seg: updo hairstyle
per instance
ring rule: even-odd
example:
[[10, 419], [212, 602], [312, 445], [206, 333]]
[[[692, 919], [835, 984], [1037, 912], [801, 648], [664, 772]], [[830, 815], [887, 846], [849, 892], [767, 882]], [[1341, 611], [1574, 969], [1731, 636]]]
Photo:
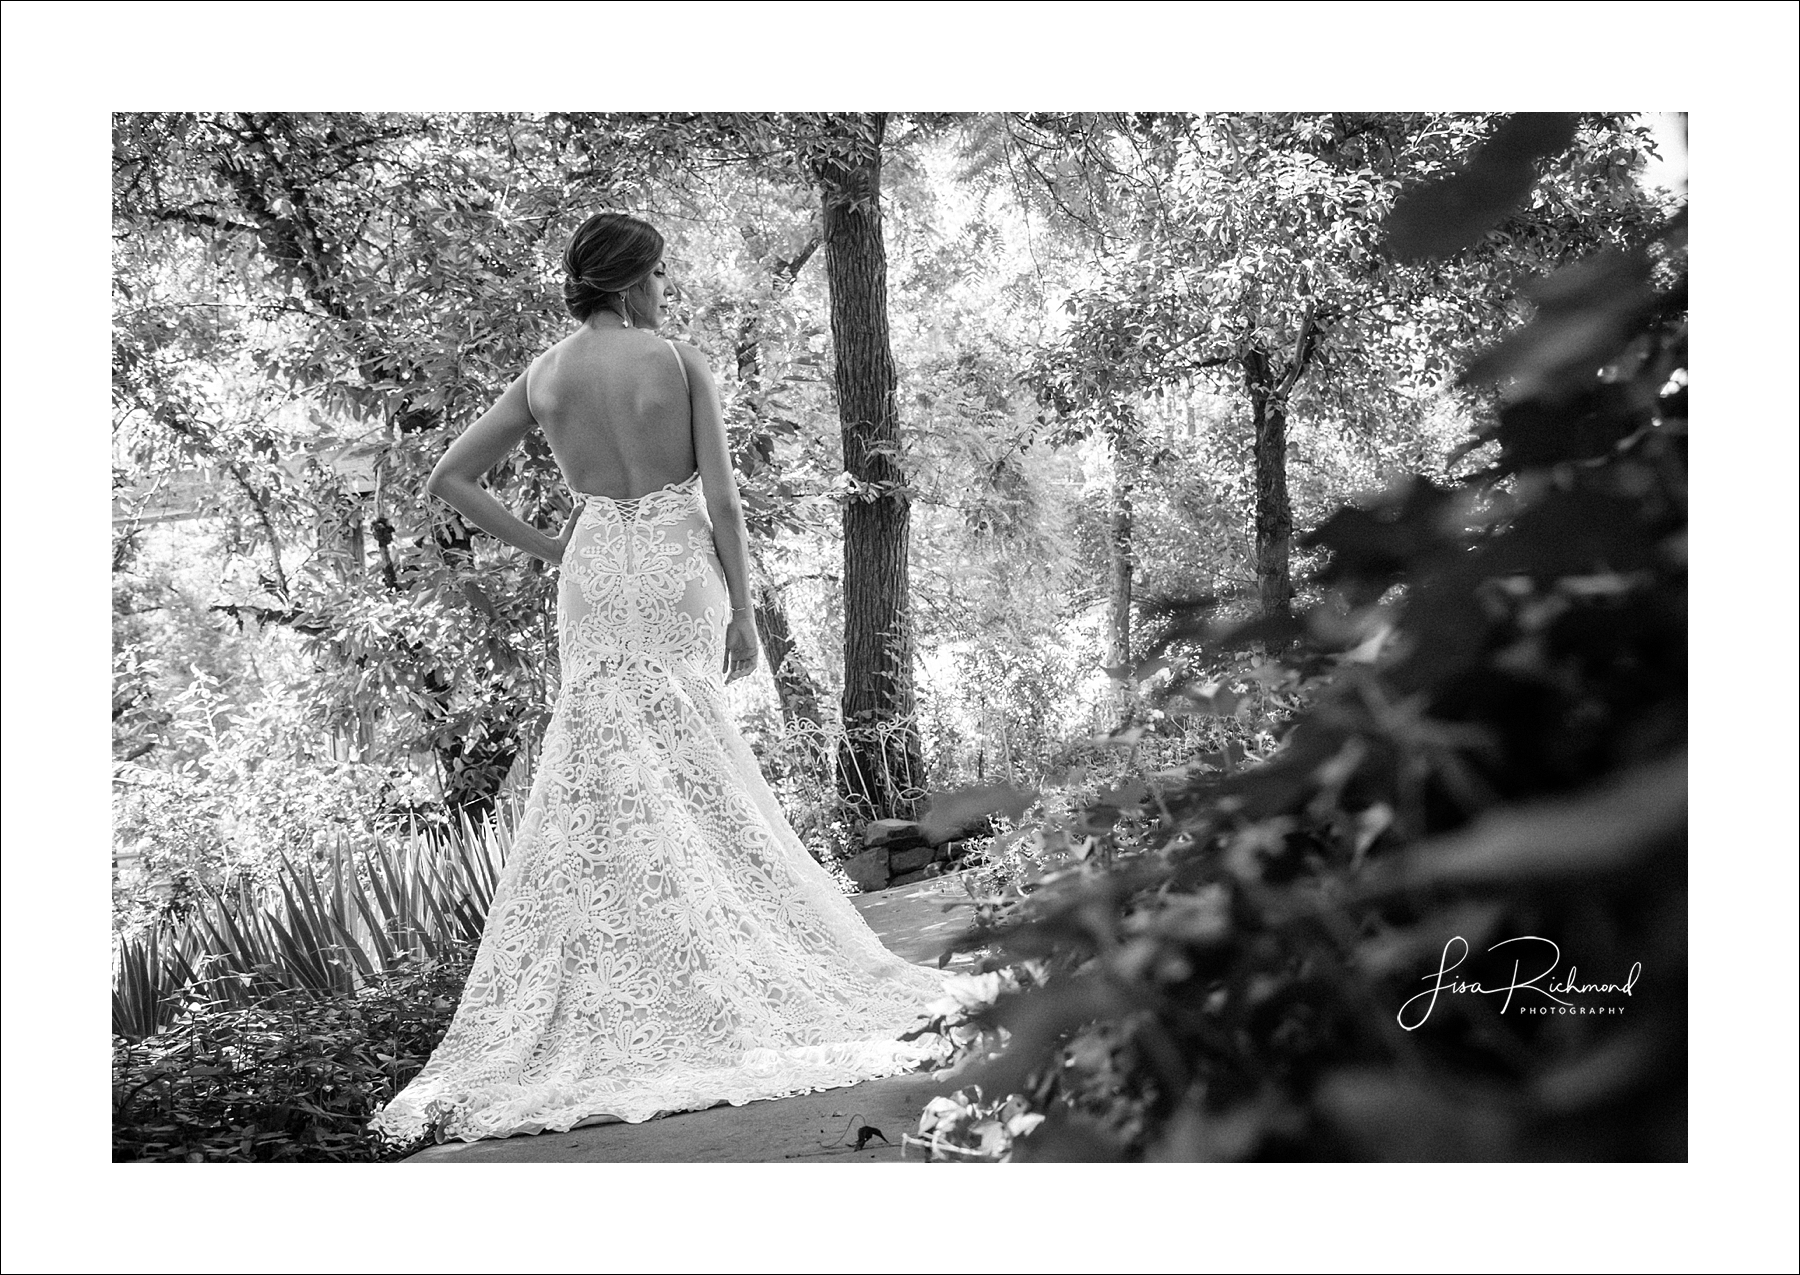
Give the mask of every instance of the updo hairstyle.
[[644, 278], [663, 256], [665, 240], [661, 233], [645, 221], [621, 213], [605, 212], [589, 217], [572, 236], [564, 255], [565, 277], [563, 288], [565, 303], [572, 316], [581, 323], [603, 308], [628, 312], [623, 294]]

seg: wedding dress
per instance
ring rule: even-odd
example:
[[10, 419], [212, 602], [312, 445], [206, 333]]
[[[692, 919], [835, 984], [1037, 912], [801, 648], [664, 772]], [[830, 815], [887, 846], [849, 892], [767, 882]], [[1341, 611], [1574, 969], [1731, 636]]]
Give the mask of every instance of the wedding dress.
[[532, 787], [458, 1010], [427, 1066], [374, 1118], [373, 1129], [398, 1142], [414, 1138], [439, 1116], [444, 1136], [469, 1141], [616, 1119], [633, 1123], [664, 1113], [821, 1090], [914, 1069], [936, 1057], [938, 1040], [898, 1041], [945, 986], [945, 976], [889, 953], [792, 831], [727, 709], [722, 671], [729, 599], [696, 475], [629, 501], [587, 494], [562, 563], [558, 598], [561, 684]]

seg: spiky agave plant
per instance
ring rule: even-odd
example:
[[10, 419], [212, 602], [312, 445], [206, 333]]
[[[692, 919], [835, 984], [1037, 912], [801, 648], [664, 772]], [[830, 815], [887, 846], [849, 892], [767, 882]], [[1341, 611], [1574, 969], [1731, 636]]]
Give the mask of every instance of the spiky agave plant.
[[359, 848], [342, 843], [318, 871], [283, 858], [272, 889], [259, 898], [245, 882], [234, 895], [211, 888], [184, 922], [167, 922], [120, 944], [114, 976], [113, 1031], [134, 1040], [166, 1027], [187, 997], [240, 1006], [282, 988], [324, 996], [348, 994], [376, 975], [418, 960], [438, 958], [479, 940], [518, 818], [516, 806], [494, 821], [474, 826], [465, 816], [455, 834], [445, 838], [413, 826], [397, 844], [377, 842]]

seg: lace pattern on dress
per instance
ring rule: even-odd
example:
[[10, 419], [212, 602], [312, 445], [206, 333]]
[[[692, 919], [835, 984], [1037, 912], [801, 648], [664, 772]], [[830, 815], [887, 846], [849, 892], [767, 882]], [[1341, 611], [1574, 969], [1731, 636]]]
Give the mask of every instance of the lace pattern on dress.
[[896, 1040], [945, 987], [945, 976], [890, 954], [794, 835], [729, 714], [721, 669], [729, 600], [695, 476], [629, 501], [588, 495], [564, 560], [558, 592], [562, 682], [532, 788], [458, 1011], [426, 1068], [374, 1119], [374, 1128], [402, 1142], [422, 1132], [431, 1113], [447, 1113], [444, 1135], [464, 1140], [569, 1128], [603, 1118], [637, 1122], [662, 1113], [831, 1088], [915, 1068], [937, 1056], [942, 1042]]

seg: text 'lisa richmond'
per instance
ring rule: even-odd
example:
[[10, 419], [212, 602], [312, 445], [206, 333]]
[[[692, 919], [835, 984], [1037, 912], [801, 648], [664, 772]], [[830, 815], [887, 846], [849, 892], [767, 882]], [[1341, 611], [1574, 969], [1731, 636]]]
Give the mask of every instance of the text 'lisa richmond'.
[[[1535, 935], [1502, 940], [1486, 950], [1491, 954], [1511, 945], [1521, 945], [1506, 954], [1512, 958], [1512, 970], [1499, 981], [1486, 982], [1452, 976], [1452, 972], [1462, 967], [1469, 954], [1469, 944], [1459, 935], [1445, 942], [1437, 972], [1422, 977], [1432, 985], [1405, 1001], [1396, 1015], [1400, 1027], [1411, 1032], [1426, 1023], [1441, 995], [1503, 996], [1500, 1012], [1512, 1009], [1524, 1014], [1623, 1014], [1625, 1006], [1619, 1003], [1581, 1003], [1574, 997], [1630, 997], [1642, 973], [1642, 962], [1634, 963], [1621, 981], [1584, 981], [1573, 964], [1560, 976], [1561, 955], [1557, 943]], [[1541, 949], [1525, 946], [1540, 943]]]

